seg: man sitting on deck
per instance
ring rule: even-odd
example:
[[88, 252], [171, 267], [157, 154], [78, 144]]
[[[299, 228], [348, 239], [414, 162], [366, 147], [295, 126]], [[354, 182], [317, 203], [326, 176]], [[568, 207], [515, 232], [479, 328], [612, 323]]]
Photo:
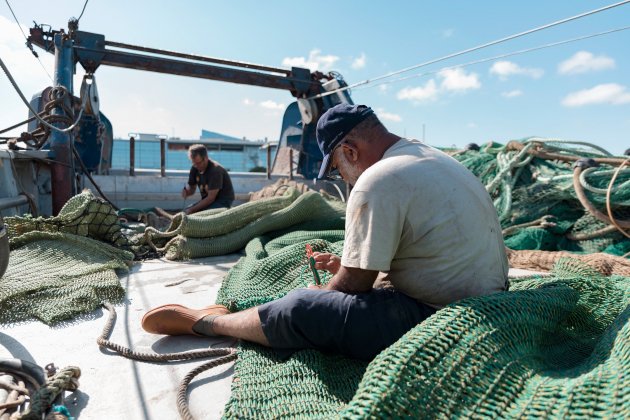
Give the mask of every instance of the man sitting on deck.
[[[387, 130], [369, 107], [340, 104], [323, 114], [317, 125], [317, 139], [324, 157], [319, 177], [330, 177], [334, 171], [353, 187], [347, 205], [344, 248], [342, 258], [325, 252], [315, 255], [316, 267], [334, 274], [327, 286], [295, 290], [280, 299], [233, 314], [221, 305], [196, 310], [177, 305], [166, 305], [148, 311], [141, 324], [147, 332], [172, 335], [191, 334], [208, 336], [223, 335], [251, 341], [283, 351], [311, 348], [369, 360], [440, 308], [457, 300], [506, 290], [508, 266], [499, 222], [491, 200], [480, 181], [462, 165], [447, 155], [421, 142], [401, 138]], [[386, 283], [393, 287], [379, 287]]]
[[181, 192], [184, 199], [194, 194], [198, 185], [202, 200], [183, 210], [187, 214], [191, 214], [208, 209], [221, 208], [230, 208], [235, 197], [231, 180], [227, 171], [217, 163], [208, 158], [207, 150], [205, 146], [201, 144], [191, 145], [188, 151], [188, 156], [192, 163], [188, 182]]

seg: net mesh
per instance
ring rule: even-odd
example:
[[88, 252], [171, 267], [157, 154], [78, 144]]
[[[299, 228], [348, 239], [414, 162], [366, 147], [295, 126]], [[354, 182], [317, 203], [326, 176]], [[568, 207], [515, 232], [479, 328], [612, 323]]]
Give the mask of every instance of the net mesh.
[[[301, 194], [297, 189], [289, 187], [282, 196], [266, 198], [244, 204], [218, 213], [213, 211], [190, 215], [182, 213], [177, 214], [167, 232], [160, 232], [155, 229], [147, 228], [144, 235], [145, 240], [159, 252], [164, 253], [167, 259], [176, 260], [222, 255], [242, 250], [251, 239], [269, 232], [291, 229], [320, 229], [340, 229], [344, 228], [345, 204], [326, 195], [311, 191], [307, 191]], [[164, 244], [161, 248], [160, 241]]]
[[[614, 228], [601, 230], [611, 225], [594, 217], [579, 200], [576, 190], [573, 163], [580, 158], [597, 160], [603, 162], [598, 166], [582, 170], [577, 185], [595, 209], [606, 214], [606, 193], [615, 168], [625, 159], [611, 157], [595, 146], [569, 143], [559, 140], [528, 139], [521, 141], [512, 141], [505, 145], [489, 142], [478, 150], [459, 151], [451, 155], [480, 178], [493, 199], [504, 231], [506, 247], [518, 250], [568, 251], [585, 253], [602, 252], [620, 256], [630, 252], [630, 240]], [[613, 216], [622, 221], [630, 220], [630, 170], [624, 167], [619, 173], [610, 194], [610, 200]]]
[[[450, 305], [413, 329], [369, 364], [311, 350], [297, 352], [287, 361], [280, 360], [273, 351], [254, 344], [240, 344], [230, 399], [224, 413], [224, 418], [359, 418], [492, 416], [501, 417], [583, 417], [626, 418], [630, 415], [630, 326], [628, 322], [630, 294], [630, 277], [605, 276], [579, 260], [563, 258], [557, 261], [552, 276], [513, 279], [510, 292], [468, 299]], [[304, 256], [304, 245], [309, 242], [318, 250], [340, 252], [343, 244], [341, 231], [293, 232], [277, 238], [265, 236], [252, 240], [246, 247], [246, 254], [230, 272], [224, 281], [217, 301], [236, 311], [281, 297], [292, 289], [312, 283]]]
[[124, 296], [124, 290], [121, 286], [116, 270], [127, 270], [127, 263], [133, 259], [133, 254], [87, 237], [59, 232], [29, 232], [10, 240], [11, 252], [7, 270], [0, 280], [0, 323], [12, 323], [35, 319], [49, 325], [55, 324], [93, 311], [98, 308], [103, 301], [120, 302]]
[[129, 251], [130, 243], [123, 234], [116, 214], [110, 204], [86, 191], [71, 198], [56, 217], [5, 217], [11, 251], [7, 270], [0, 280], [0, 323], [13, 323], [35, 319], [50, 325], [56, 324], [93, 311], [105, 300], [120, 302], [125, 294], [115, 270], [126, 270], [135, 256]]
[[94, 196], [90, 191], [86, 190], [80, 194], [73, 196], [63, 207], [56, 217], [40, 217], [34, 218], [29, 215], [24, 216], [6, 217], [5, 221], [10, 238], [15, 238], [30, 232], [56, 232], [67, 233], [87, 237], [110, 244], [119, 248], [130, 249], [129, 239], [122, 233], [117, 214], [110, 204], [100, 198]]

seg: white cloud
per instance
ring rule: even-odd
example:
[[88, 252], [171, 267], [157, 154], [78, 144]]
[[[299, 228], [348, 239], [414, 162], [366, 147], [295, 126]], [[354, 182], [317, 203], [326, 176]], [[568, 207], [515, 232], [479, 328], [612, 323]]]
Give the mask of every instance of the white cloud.
[[397, 98], [400, 100], [409, 100], [417, 102], [426, 102], [431, 101], [437, 99], [438, 91], [435, 81], [431, 78], [424, 86], [412, 88], [408, 87], [404, 88], [397, 93]]
[[402, 121], [402, 117], [400, 115], [392, 113], [387, 112], [382, 108], [378, 108], [375, 110], [379, 119], [389, 121], [396, 122], [400, 122]]
[[455, 32], [455, 30], [451, 28], [449, 28], [442, 31], [442, 36], [445, 38], [449, 38], [453, 36]]
[[247, 106], [251, 106], [254, 105], [254, 101], [252, 101], [252, 100], [248, 98], [244, 98], [243, 100], [243, 104]]
[[542, 77], [544, 73], [543, 69], [535, 68], [530, 68], [522, 67], [513, 62], [507, 61], [496, 61], [492, 66], [489, 73], [498, 75], [502, 80], [506, 80], [508, 76], [515, 75], [523, 75], [531, 77], [535, 79]]
[[575, 107], [593, 104], [609, 104], [618, 105], [630, 103], [630, 91], [626, 88], [628, 87], [613, 83], [601, 84], [590, 89], [586, 89], [571, 93], [562, 100], [562, 105], [569, 107]]
[[568, 59], [560, 63], [558, 67], [558, 73], [563, 74], [574, 74], [583, 73], [591, 71], [596, 71], [615, 68], [615, 60], [604, 55], [596, 56], [587, 51], [579, 51]]
[[284, 111], [285, 107], [285, 105], [271, 100], [267, 100], [259, 103], [260, 106], [266, 109], [277, 111]]
[[380, 92], [384, 94], [388, 92], [389, 90], [389, 85], [387, 84], [382, 84], [377, 86]]
[[517, 97], [522, 95], [524, 93], [520, 90], [516, 89], [517, 90], [514, 90], [503, 92], [500, 94], [504, 97], [508, 98], [512, 98]]
[[359, 57], [353, 60], [351, 67], [356, 70], [364, 68], [366, 64], [366, 57], [365, 53], [362, 53]]
[[334, 55], [321, 55], [321, 50], [317, 49], [314, 49], [310, 51], [308, 58], [302, 57], [287, 57], [283, 59], [282, 64], [284, 66], [306, 67], [313, 71], [318, 70], [324, 72], [330, 71], [335, 63], [339, 60], [339, 57]]
[[470, 128], [477, 128], [477, 124], [473, 122], [471, 122], [467, 124], [467, 127]]
[[453, 69], [445, 69], [439, 72], [438, 76], [442, 78], [441, 87], [446, 90], [453, 91], [463, 91], [471, 89], [480, 89], [481, 84], [476, 73], [471, 73], [467, 74], [463, 69], [459, 68]]

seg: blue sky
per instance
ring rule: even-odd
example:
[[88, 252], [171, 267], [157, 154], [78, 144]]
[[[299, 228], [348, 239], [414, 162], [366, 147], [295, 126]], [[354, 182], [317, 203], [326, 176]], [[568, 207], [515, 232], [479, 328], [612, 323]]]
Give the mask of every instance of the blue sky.
[[[90, 0], [79, 26], [82, 30], [104, 34], [108, 40], [280, 67], [303, 66], [341, 73], [349, 84], [373, 78], [613, 3], [613, 1], [544, 0], [516, 1], [282, 1], [144, 1]], [[393, 133], [422, 139], [424, 125], [426, 142], [438, 146], [463, 146], [469, 142], [506, 141], [531, 136], [551, 137], [595, 143], [618, 155], [630, 146], [630, 30], [458, 69], [442, 68], [630, 25], [630, 3], [598, 14], [404, 74], [434, 73], [401, 81], [352, 89], [353, 101], [372, 106]], [[294, 99], [283, 91], [106, 67], [95, 72], [103, 111], [113, 123], [115, 136], [124, 136], [131, 132], [147, 132], [197, 139], [202, 128], [248, 139], [278, 139], [283, 110]], [[27, 97], [51, 83], [44, 70], [24, 46], [24, 40], [5, 3], [0, 2], [0, 53]], [[37, 1], [9, 0], [19, 20], [27, 28], [33, 20], [64, 29], [70, 16], [79, 16], [84, 0]], [[0, 129], [26, 118], [27, 112], [4, 75], [0, 74]], [[51, 75], [53, 70], [53, 57], [39, 50], [41, 61]], [[78, 65], [75, 86], [79, 86], [83, 69]]]

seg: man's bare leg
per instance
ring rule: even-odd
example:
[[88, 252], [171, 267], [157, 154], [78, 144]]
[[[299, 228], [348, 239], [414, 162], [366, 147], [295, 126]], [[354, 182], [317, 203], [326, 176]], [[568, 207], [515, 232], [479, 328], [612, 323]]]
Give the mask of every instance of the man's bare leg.
[[230, 314], [217, 316], [208, 316], [201, 320], [193, 327], [196, 332], [210, 336], [215, 335], [222, 335], [242, 339], [260, 344], [269, 347], [269, 343], [263, 332], [260, 318], [257, 306], [246, 310]]

